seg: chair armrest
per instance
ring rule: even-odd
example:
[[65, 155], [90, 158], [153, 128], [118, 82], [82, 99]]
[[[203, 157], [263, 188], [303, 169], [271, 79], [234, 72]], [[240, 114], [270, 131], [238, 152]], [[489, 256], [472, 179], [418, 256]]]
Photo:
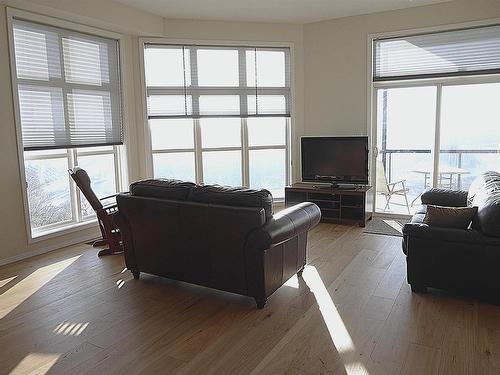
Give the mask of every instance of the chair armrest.
[[392, 183], [387, 183], [387, 185], [392, 186], [392, 185], [403, 184], [407, 181], [405, 180], [398, 180], [400, 181], [390, 182]]
[[114, 194], [100, 198], [98, 199], [102, 201], [103, 200], [104, 200], [116, 197], [117, 196], [120, 194], [129, 193], [127, 192], [121, 192]]
[[117, 203], [111, 203], [107, 205], [103, 205], [103, 209], [106, 210], [114, 209], [117, 208]]
[[404, 225], [402, 232], [403, 232], [404, 237], [414, 237], [436, 241], [441, 241], [473, 244], [479, 246], [484, 246], [488, 245], [493, 246], [500, 246], [500, 238], [486, 236], [476, 230], [468, 229], [443, 228], [441, 227], [432, 227], [425, 224], [413, 223], [409, 223]]
[[422, 204], [426, 204], [442, 206], [453, 207], [463, 207], [467, 206], [467, 191], [458, 191], [446, 189], [434, 188], [430, 188], [425, 191], [421, 196]]
[[308, 231], [318, 224], [321, 218], [321, 212], [319, 208], [316, 204], [308, 202], [304, 202], [283, 210], [274, 215], [267, 222], [264, 226], [255, 230], [250, 234], [254, 239], [258, 239], [258, 243], [265, 249], [290, 239], [300, 234]]

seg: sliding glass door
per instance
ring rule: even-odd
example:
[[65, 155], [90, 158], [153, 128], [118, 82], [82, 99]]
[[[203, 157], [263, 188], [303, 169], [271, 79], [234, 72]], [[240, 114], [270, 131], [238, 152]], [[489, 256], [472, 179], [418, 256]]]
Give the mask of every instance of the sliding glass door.
[[434, 137], [436, 118], [436, 102], [437, 90], [435, 86], [421, 86], [423, 87], [384, 88], [377, 91], [377, 147], [378, 153], [376, 163], [376, 210], [380, 212], [404, 214], [409, 214], [416, 205], [423, 190], [431, 184], [431, 179], [433, 160], [431, 153], [434, 142]]
[[441, 105], [440, 138], [439, 171], [438, 186], [460, 190], [467, 190], [475, 177], [488, 170], [500, 171], [500, 83], [477, 84], [442, 86]]
[[436, 187], [457, 190], [467, 190], [475, 177], [488, 170], [500, 171], [500, 107], [497, 102], [500, 97], [500, 83], [481, 83], [479, 79], [477, 84], [450, 82], [419, 86], [413, 83], [407, 87], [402, 83], [382, 85], [376, 89], [376, 130], [376, 142], [374, 183], [376, 187], [375, 210], [380, 213], [389, 214], [413, 214], [421, 203], [420, 197], [425, 188]]

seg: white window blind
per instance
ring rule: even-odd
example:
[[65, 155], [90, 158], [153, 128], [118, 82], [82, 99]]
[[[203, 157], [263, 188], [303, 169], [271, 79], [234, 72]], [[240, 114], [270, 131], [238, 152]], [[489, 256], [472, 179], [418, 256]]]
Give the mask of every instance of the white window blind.
[[123, 144], [118, 52], [118, 40], [109, 39], [13, 18], [13, 35], [15, 59], [15, 85], [17, 90], [24, 151]]
[[500, 25], [482, 27], [402, 37], [374, 40], [374, 68], [373, 75], [374, 81], [384, 81], [404, 79], [426, 78], [486, 74], [500, 74]]
[[290, 50], [286, 48], [277, 48], [245, 47], [147, 44], [144, 53], [149, 119], [223, 117], [290, 117], [291, 108], [290, 81]]

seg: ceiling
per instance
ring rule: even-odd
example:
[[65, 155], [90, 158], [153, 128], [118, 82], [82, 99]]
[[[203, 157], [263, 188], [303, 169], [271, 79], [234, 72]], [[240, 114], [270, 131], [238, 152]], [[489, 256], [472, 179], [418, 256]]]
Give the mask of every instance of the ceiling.
[[160, 15], [168, 19], [226, 20], [231, 21], [242, 21], [296, 23], [305, 23], [348, 16], [372, 13], [413, 7], [445, 2], [450, 0], [115, 0], [121, 3], [152, 13]]

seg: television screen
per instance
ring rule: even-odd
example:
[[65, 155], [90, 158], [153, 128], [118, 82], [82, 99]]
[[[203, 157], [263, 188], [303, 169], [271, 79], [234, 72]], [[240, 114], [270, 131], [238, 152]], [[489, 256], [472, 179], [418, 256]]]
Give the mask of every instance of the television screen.
[[329, 182], [359, 184], [368, 184], [368, 137], [359, 136], [361, 137], [305, 137], [301, 138], [302, 176], [303, 181], [312, 182]]

